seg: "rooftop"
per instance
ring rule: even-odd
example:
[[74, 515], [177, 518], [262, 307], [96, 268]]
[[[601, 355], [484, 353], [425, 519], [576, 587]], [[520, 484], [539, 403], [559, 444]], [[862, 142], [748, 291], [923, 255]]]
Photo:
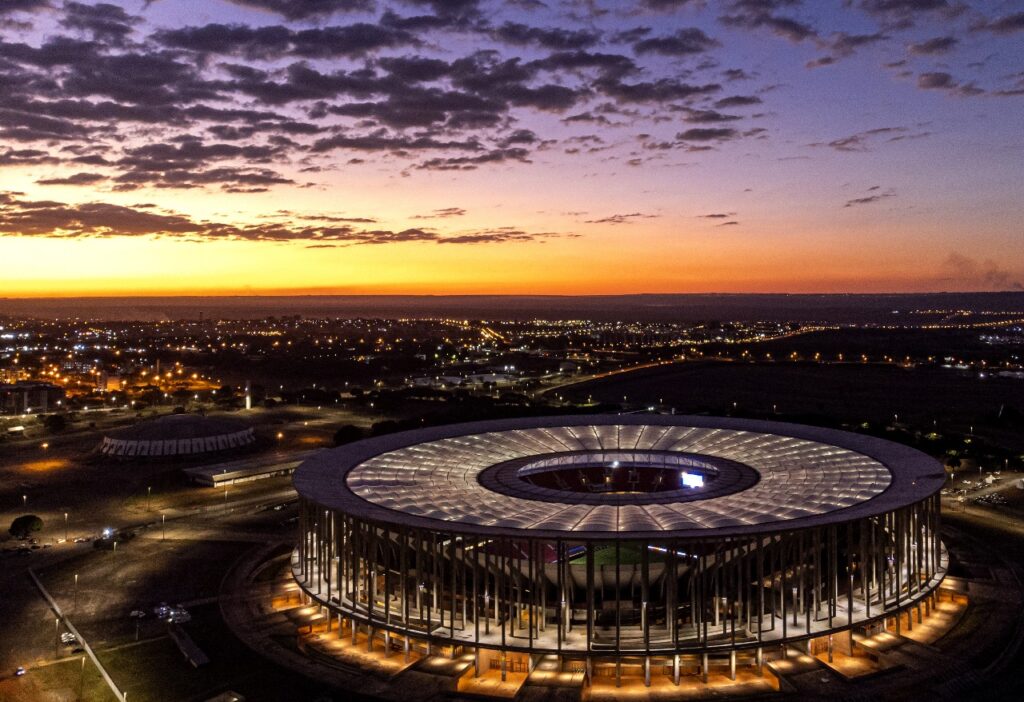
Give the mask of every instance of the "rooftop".
[[171, 414], [156, 419], [148, 420], [111, 432], [109, 438], [125, 441], [160, 441], [204, 438], [244, 432], [250, 428], [246, 422], [236, 419], [221, 417], [210, 417], [192, 414]]

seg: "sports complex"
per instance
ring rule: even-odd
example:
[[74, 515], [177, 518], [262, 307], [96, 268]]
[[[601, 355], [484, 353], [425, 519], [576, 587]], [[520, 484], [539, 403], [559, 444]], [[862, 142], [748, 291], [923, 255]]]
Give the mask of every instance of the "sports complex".
[[948, 558], [938, 535], [943, 467], [922, 452], [878, 438], [829, 429], [755, 420], [659, 415], [585, 415], [490, 421], [423, 429], [365, 440], [315, 455], [299, 467], [293, 479], [299, 495], [299, 542], [290, 560], [293, 577], [311, 601], [329, 614], [328, 624], [390, 657], [471, 657], [472, 674], [510, 676], [543, 668], [582, 675], [586, 686], [595, 682], [707, 680], [709, 670], [735, 677], [738, 669], [761, 672], [766, 659], [791, 646], [809, 654], [851, 652], [853, 637], [912, 628], [934, 606]]

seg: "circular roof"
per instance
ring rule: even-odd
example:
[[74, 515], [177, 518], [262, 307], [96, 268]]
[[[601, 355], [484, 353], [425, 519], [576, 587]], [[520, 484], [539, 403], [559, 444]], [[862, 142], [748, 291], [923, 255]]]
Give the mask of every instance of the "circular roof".
[[[296, 470], [294, 482], [298, 492], [324, 506], [369, 520], [448, 531], [498, 535], [591, 538], [713, 537], [818, 526], [881, 513], [922, 500], [940, 490], [945, 475], [939, 463], [914, 449], [880, 439], [828, 429], [764, 421], [685, 416], [647, 415], [591, 415], [491, 421], [417, 430], [357, 442], [311, 458]], [[541, 465], [581, 459], [589, 464], [611, 457], [638, 466], [700, 466], [703, 472], [727, 471], [728, 481], [711, 480], [706, 491], [617, 495], [612, 499], [580, 499], [571, 492], [538, 486], [517, 478]]]
[[111, 432], [108, 438], [126, 441], [157, 441], [199, 439], [243, 432], [250, 428], [246, 422], [232, 418], [212, 417], [190, 414], [173, 414], [145, 421]]

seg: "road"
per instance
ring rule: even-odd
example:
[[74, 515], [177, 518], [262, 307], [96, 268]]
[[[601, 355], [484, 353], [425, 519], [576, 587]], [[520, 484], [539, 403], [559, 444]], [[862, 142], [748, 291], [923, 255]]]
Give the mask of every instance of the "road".
[[559, 382], [541, 390], [536, 393], [537, 397], [545, 395], [553, 391], [588, 382], [618, 375], [644, 369], [670, 365], [678, 363], [683, 363], [683, 361], [665, 360], [658, 360], [644, 363], [590, 375], [574, 377], [563, 382]]

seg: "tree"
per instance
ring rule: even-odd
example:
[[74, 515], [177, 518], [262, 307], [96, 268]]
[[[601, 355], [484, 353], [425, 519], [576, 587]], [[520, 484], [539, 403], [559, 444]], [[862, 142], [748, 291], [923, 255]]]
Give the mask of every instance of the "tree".
[[362, 429], [354, 425], [343, 425], [337, 429], [334, 435], [334, 445], [339, 446], [363, 439], [364, 433]]
[[385, 420], [374, 423], [371, 427], [371, 436], [379, 436], [399, 431], [401, 427], [397, 421], [393, 420]]
[[43, 525], [42, 519], [35, 515], [23, 515], [14, 519], [9, 529], [9, 533], [16, 538], [21, 539], [25, 539], [32, 533], [40, 531]]
[[67, 427], [68, 423], [66, 417], [62, 414], [51, 414], [45, 416], [43, 419], [43, 423], [47, 430], [51, 432], [56, 433], [63, 431]]

